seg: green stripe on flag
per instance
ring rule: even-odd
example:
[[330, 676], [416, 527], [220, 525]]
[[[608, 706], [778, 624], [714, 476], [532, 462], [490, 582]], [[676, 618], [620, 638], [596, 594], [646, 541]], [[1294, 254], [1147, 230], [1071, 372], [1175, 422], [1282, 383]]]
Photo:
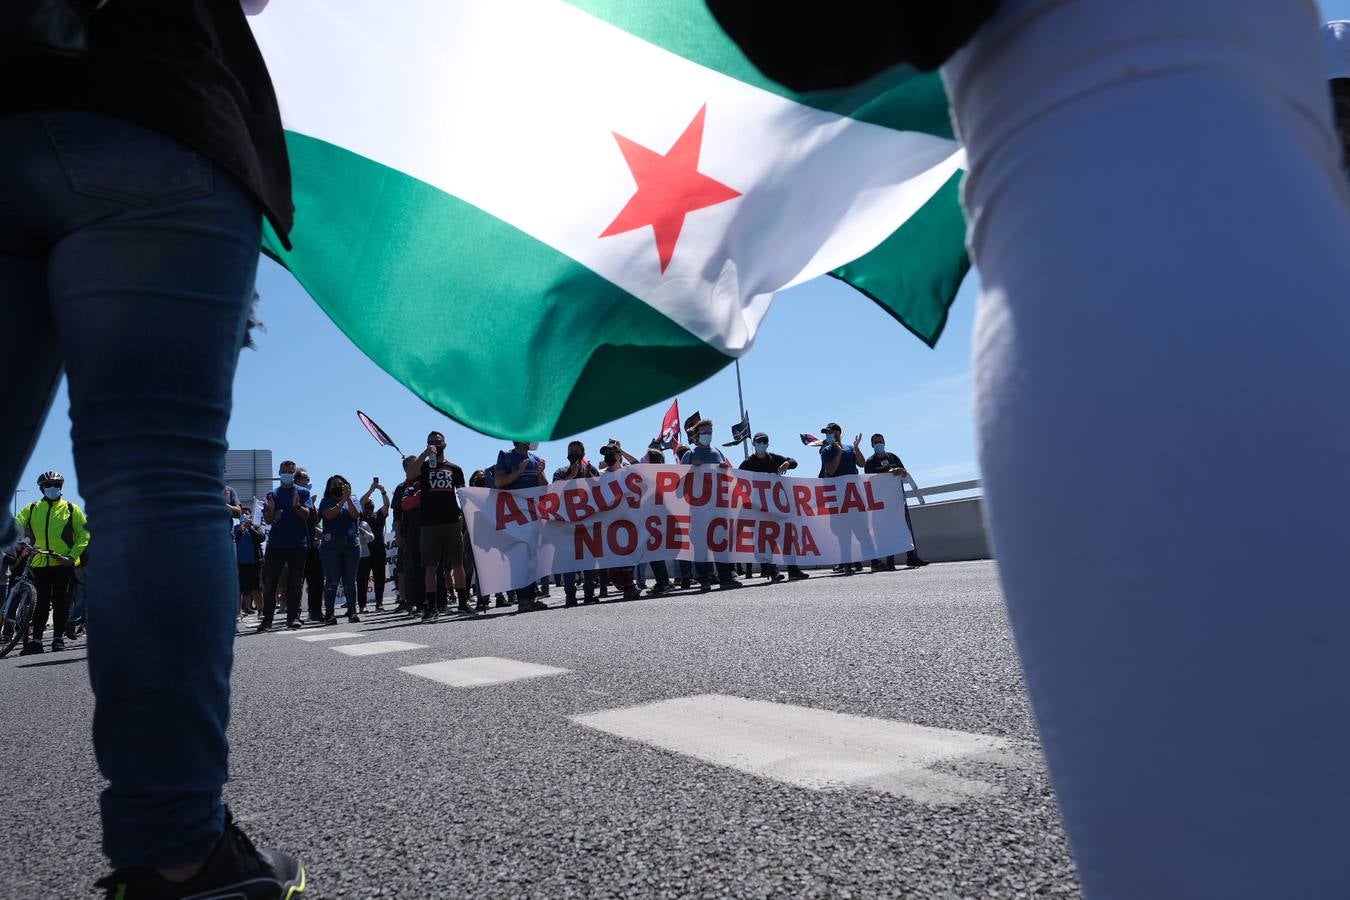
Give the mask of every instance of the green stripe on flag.
[[970, 265], [964, 242], [966, 225], [959, 201], [961, 172], [957, 172], [909, 219], [878, 247], [856, 260], [829, 273], [867, 295], [930, 347], [935, 345], [945, 326], [950, 306]]
[[288, 132], [297, 213], [293, 251], [285, 252], [269, 227], [264, 248], [287, 267], [336, 324], [373, 361], [437, 409], [476, 430], [508, 439], [543, 440], [566, 436], [629, 413], [705, 379], [732, 361], [663, 315], [570, 258], [475, 207], [418, 180], [322, 141]]

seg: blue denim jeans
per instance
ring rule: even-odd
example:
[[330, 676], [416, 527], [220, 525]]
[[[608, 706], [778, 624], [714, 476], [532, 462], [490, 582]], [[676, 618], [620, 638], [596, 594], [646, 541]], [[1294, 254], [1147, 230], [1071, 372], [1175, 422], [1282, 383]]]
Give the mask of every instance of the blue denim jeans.
[[347, 615], [357, 612], [357, 598], [356, 575], [360, 560], [359, 553], [359, 544], [356, 538], [343, 539], [324, 534], [320, 544], [320, 552], [324, 573], [324, 617], [332, 617], [335, 613], [337, 586], [342, 585], [347, 605]]
[[[252, 197], [207, 159], [162, 135], [116, 119], [76, 111], [0, 116], [0, 356], [11, 379], [6, 427], [0, 430], [0, 495], [10, 496], [30, 454], [64, 367], [69, 387], [74, 459], [99, 558], [87, 579], [88, 665], [95, 701], [93, 737], [97, 763], [108, 784], [101, 797], [105, 851], [114, 866], [173, 866], [201, 860], [223, 832], [222, 787], [227, 778], [229, 689], [238, 589], [234, 550], [220, 519], [222, 474], [235, 368], [246, 331], [260, 245], [261, 214]], [[0, 515], [0, 545], [10, 536], [14, 522]]]

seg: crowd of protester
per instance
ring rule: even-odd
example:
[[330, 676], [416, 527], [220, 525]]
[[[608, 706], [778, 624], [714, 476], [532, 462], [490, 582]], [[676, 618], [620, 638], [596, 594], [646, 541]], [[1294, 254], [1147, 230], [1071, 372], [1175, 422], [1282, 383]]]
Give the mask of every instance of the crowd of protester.
[[[734, 467], [713, 441], [713, 422], [705, 419], [688, 427], [686, 443], [675, 442], [672, 459], [656, 441], [638, 458], [613, 439], [599, 449], [599, 466], [591, 462], [581, 440], [568, 443], [566, 463], [550, 473], [535, 444], [516, 442], [490, 465], [469, 474], [447, 458], [444, 434], [431, 431], [423, 453], [403, 459], [403, 478], [391, 491], [375, 477], [359, 498], [346, 476], [331, 474], [316, 493], [308, 472], [290, 459], [279, 464], [277, 486], [265, 496], [260, 522], [241, 503], [235, 488], [226, 486], [223, 498], [238, 562], [239, 621], [249, 620], [260, 633], [275, 627], [278, 605], [284, 606], [285, 627], [296, 629], [304, 622], [337, 624], [340, 595], [347, 621], [356, 622], [370, 609], [405, 613], [429, 621], [449, 613], [475, 614], [510, 605], [523, 612], [546, 608], [551, 588], [562, 588], [566, 606], [662, 595], [678, 590], [734, 590], [756, 574], [756, 565], [653, 559], [639, 565], [560, 573], [523, 588], [490, 597], [479, 589], [473, 550], [456, 491], [467, 486], [520, 491], [555, 482], [592, 478], [639, 463]], [[26, 539], [5, 553], [6, 590], [29, 562], [39, 601], [23, 641], [22, 654], [40, 653], [49, 615], [53, 626], [50, 650], [60, 651], [83, 630], [83, 580], [91, 532], [81, 507], [62, 497], [64, 477], [48, 471], [37, 480], [42, 497], [23, 507], [17, 518]], [[880, 434], [871, 435], [871, 455], [863, 451], [861, 433], [846, 447], [840, 426], [833, 422], [821, 429], [819, 478], [834, 478], [866, 473], [909, 474]], [[761, 431], [752, 437], [753, 452], [738, 466], [741, 470], [782, 475], [799, 467], [798, 460], [769, 450], [769, 436]], [[809, 578], [800, 567], [762, 563], [757, 575], [772, 582]], [[835, 573], [850, 576], [863, 569], [863, 561], [834, 566]], [[872, 571], [896, 570], [895, 558], [870, 560]], [[908, 568], [926, 565], [915, 548], [905, 558]], [[7, 602], [4, 612], [5, 638], [15, 628]], [[396, 602], [386, 607], [391, 570]], [[55, 554], [32, 556], [34, 547]], [[392, 524], [392, 547], [385, 545]]]
[[[278, 467], [278, 486], [264, 498], [262, 522], [255, 521], [226, 494], [227, 505], [239, 521], [232, 527], [239, 567], [240, 619], [255, 617], [257, 632], [277, 626], [277, 606], [284, 605], [284, 627], [298, 629], [304, 622], [337, 624], [340, 595], [347, 621], [356, 622], [370, 609], [399, 612], [431, 621], [449, 613], [474, 614], [512, 605], [521, 613], [545, 608], [552, 589], [561, 588], [567, 606], [662, 595], [678, 590], [734, 590], [756, 574], [771, 582], [807, 579], [810, 574], [796, 566], [756, 565], [655, 559], [636, 565], [560, 573], [514, 591], [488, 596], [479, 587], [473, 551], [457, 492], [466, 486], [522, 491], [555, 482], [597, 477], [639, 463], [735, 467], [713, 443], [713, 422], [704, 418], [687, 428], [687, 443], [677, 442], [668, 451], [654, 441], [639, 458], [612, 439], [599, 449], [599, 466], [591, 461], [581, 440], [568, 443], [566, 463], [549, 472], [534, 443], [516, 442], [489, 465], [471, 472], [447, 458], [445, 435], [433, 430], [422, 453], [404, 457], [402, 479], [391, 491], [375, 477], [359, 499], [345, 475], [331, 475], [316, 494], [305, 469], [288, 459]], [[898, 455], [887, 450], [884, 435], [872, 434], [870, 455], [863, 451], [861, 433], [847, 446], [840, 426], [831, 422], [821, 430], [819, 478], [847, 477], [858, 473], [908, 475]], [[798, 460], [769, 450], [769, 436], [761, 431], [752, 437], [753, 452], [738, 467], [744, 471], [783, 474], [798, 468]], [[835, 565], [835, 573], [850, 576], [863, 569], [864, 561]], [[872, 572], [896, 570], [895, 558], [870, 560]], [[906, 567], [926, 565], [915, 549], [907, 554]], [[396, 602], [385, 605], [391, 570]], [[392, 528], [392, 546], [386, 547], [385, 534]]]

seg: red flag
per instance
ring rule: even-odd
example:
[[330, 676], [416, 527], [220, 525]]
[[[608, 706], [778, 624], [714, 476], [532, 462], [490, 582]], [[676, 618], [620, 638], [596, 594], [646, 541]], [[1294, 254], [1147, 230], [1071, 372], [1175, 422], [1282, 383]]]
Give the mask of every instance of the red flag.
[[671, 449], [675, 447], [678, 441], [680, 420], [678, 406], [678, 400], [675, 400], [664, 416], [659, 439], [661, 449]]
[[823, 444], [823, 440], [814, 434], [808, 433], [801, 433], [800, 438], [802, 443], [807, 446], [819, 446]]

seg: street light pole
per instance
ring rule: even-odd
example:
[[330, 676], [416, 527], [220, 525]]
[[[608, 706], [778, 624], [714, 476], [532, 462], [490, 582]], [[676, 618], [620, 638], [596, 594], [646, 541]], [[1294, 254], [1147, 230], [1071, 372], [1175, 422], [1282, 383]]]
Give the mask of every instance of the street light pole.
[[26, 489], [16, 489], [14, 493], [13, 502], [13, 514], [17, 519], [18, 494], [26, 492]]

